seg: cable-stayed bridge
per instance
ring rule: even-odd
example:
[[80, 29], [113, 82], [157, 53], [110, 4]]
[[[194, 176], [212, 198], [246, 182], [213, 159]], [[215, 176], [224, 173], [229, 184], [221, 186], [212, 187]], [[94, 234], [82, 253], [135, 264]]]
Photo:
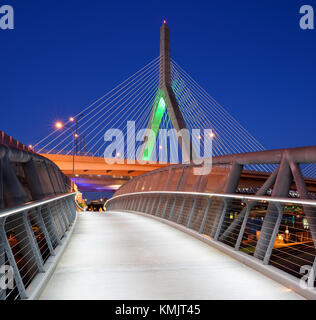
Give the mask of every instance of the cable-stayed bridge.
[[[68, 120], [62, 130], [56, 129], [34, 146], [36, 151], [55, 162], [68, 176], [75, 180], [82, 190], [92, 189], [101, 190], [105, 187], [119, 186], [130, 178], [161, 167], [172, 162], [173, 154], [181, 152], [177, 162], [182, 161], [182, 155], [187, 148], [198, 157], [220, 157], [224, 155], [261, 151], [265, 150], [261, 143], [256, 139], [186, 72], [170, 57], [169, 28], [165, 22], [161, 27], [160, 42], [160, 55], [113, 89], [88, 106], [70, 119], [78, 119], [75, 123]], [[159, 144], [158, 131], [162, 129], [174, 129], [178, 130], [187, 129], [191, 132], [191, 140], [188, 146], [182, 145], [180, 150], [178, 142], [171, 138], [166, 146]], [[114, 128], [120, 130], [123, 134], [116, 139], [121, 148], [105, 155], [104, 152], [109, 142], [104, 139], [106, 131]], [[275, 163], [263, 164], [245, 164], [244, 169], [248, 171], [258, 171], [269, 173], [276, 169]], [[315, 173], [315, 165], [302, 164], [303, 174], [308, 177], [313, 177]], [[146, 128], [154, 131], [151, 144], [144, 144]], [[104, 156], [126, 161], [108, 166], [104, 160]], [[148, 164], [136, 165], [126, 163], [128, 159], [138, 159], [147, 160]], [[199, 129], [198, 139], [193, 139], [192, 129]], [[127, 144], [134, 144], [135, 151], [129, 152]], [[75, 144], [75, 164], [73, 169], [73, 140]], [[212, 146], [203, 151], [203, 146], [208, 143]], [[210, 134], [204, 135], [206, 129], [212, 130]], [[151, 165], [148, 160], [155, 160], [155, 164]], [[73, 128], [77, 133], [73, 139]], [[151, 153], [144, 157], [144, 151]], [[128, 126], [128, 122], [133, 122], [133, 126]], [[258, 175], [259, 180], [266, 176]]]
[[[160, 55], [126, 80], [53, 131], [30, 150], [3, 134], [0, 148], [1, 170], [0, 252], [1, 264], [11, 267], [14, 275], [11, 286], [0, 290], [1, 299], [58, 298], [58, 291], [66, 292], [61, 298], [168, 298], [173, 299], [227, 297], [247, 298], [254, 287], [265, 288], [257, 297], [266, 298], [315, 298], [316, 240], [316, 211], [314, 170], [316, 161], [316, 146], [289, 149], [267, 150], [170, 57], [169, 28], [164, 21], [160, 33]], [[79, 208], [69, 178], [83, 190], [97, 188], [119, 189], [106, 204], [106, 212], [96, 215], [76, 212]], [[227, 262], [230, 255], [235, 263], [228, 262], [227, 267], [232, 276], [228, 276], [226, 285], [219, 280], [225, 275], [217, 267], [215, 279], [206, 265], [219, 259]], [[162, 146], [160, 131], [173, 129], [190, 131], [189, 139], [170, 139]], [[155, 220], [165, 223], [190, 235], [189, 239], [170, 228], [164, 229]], [[116, 133], [115, 148], [106, 149], [114, 142], [104, 134], [109, 130]], [[212, 158], [212, 171], [205, 174], [203, 165]], [[213, 286], [222, 290], [219, 296], [207, 289]], [[208, 252], [203, 242], [221, 251]], [[195, 270], [197, 276], [186, 284], [183, 280], [193, 275]], [[173, 282], [173, 286], [164, 286], [164, 279]], [[148, 284], [157, 279], [157, 289]], [[179, 163], [174, 163], [174, 154], [179, 155]], [[81, 280], [89, 273], [89, 283]], [[97, 290], [94, 286], [102, 281], [101, 289]], [[55, 274], [53, 268], [62, 259]], [[136, 283], [143, 289], [135, 292]], [[244, 264], [252, 268], [244, 270]]]

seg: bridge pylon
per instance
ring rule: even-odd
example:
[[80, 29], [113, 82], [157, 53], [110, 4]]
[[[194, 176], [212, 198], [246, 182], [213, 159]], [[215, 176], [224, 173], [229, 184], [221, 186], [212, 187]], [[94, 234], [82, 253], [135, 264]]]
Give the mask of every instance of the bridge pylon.
[[[150, 161], [153, 150], [155, 146], [155, 142], [158, 134], [159, 128], [164, 112], [167, 112], [174, 129], [178, 132], [183, 129], [187, 129], [185, 122], [173, 90], [171, 84], [171, 72], [170, 49], [170, 41], [169, 28], [165, 19], [160, 29], [160, 60], [159, 79], [159, 83], [157, 95], [153, 105], [147, 128], [152, 130], [153, 136], [145, 138], [145, 142], [141, 154], [141, 159], [144, 160]], [[191, 161], [194, 156], [194, 152], [191, 140], [187, 141], [184, 139], [179, 139], [178, 142], [182, 152], [182, 158]]]

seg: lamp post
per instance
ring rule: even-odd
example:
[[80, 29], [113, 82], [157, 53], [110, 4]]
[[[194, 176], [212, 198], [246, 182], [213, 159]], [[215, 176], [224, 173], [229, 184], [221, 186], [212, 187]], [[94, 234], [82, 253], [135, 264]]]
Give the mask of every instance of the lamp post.
[[[69, 120], [70, 122], [74, 122], [75, 124], [75, 133], [77, 136], [78, 138], [78, 123], [80, 119], [81, 118], [85, 115], [83, 114], [81, 114], [75, 117], [70, 117]], [[75, 153], [77, 156], [78, 151], [78, 147], [77, 138], [75, 141]]]
[[56, 126], [57, 129], [63, 129], [61, 128], [66, 127], [70, 129], [71, 129], [73, 136], [73, 148], [72, 152], [73, 158], [72, 175], [73, 177], [72, 186], [72, 190], [70, 191], [74, 191], [75, 179], [75, 142], [78, 136], [78, 135], [72, 127], [72, 126], [65, 124], [64, 124], [61, 122], [57, 122], [55, 126]]

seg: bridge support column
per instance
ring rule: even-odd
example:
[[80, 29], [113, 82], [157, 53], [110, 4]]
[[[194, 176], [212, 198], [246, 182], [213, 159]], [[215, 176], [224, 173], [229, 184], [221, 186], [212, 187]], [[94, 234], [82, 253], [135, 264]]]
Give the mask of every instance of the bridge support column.
[[[271, 238], [274, 237], [274, 231], [276, 227], [278, 228], [281, 221], [282, 213], [283, 213], [281, 209], [276, 210], [274, 205], [271, 202], [268, 206], [267, 210], [262, 226], [259, 237], [254, 254], [254, 257], [258, 258], [258, 259], [267, 261], [269, 257], [265, 256], [268, 254], [267, 250], [271, 242], [276, 240]], [[281, 161], [280, 167], [272, 193], [272, 197], [287, 197], [288, 195], [293, 178], [289, 164], [287, 158], [283, 157]]]
[[[246, 207], [239, 213], [237, 217], [224, 232], [220, 237], [219, 240], [222, 241], [226, 240], [238, 227], [241, 224], [239, 235], [242, 238], [247, 222], [249, 211], [255, 206], [257, 202], [255, 201], [251, 201], [253, 202], [248, 203]], [[257, 192], [255, 196], [261, 196], [265, 195], [269, 188], [271, 188], [274, 184], [276, 180], [279, 169], [279, 167], [277, 167]], [[236, 244], [236, 246], [238, 242], [237, 240]]]
[[[309, 198], [307, 188], [300, 168], [298, 164], [292, 161], [291, 160], [290, 165], [293, 176], [297, 189], [298, 192], [301, 199], [307, 199]], [[309, 225], [309, 229], [314, 243], [314, 246], [316, 246], [316, 211], [315, 207], [305, 206], [303, 206], [304, 215], [305, 215]]]
[[[237, 189], [241, 174], [244, 166], [234, 161], [231, 166], [231, 168], [225, 188], [224, 193], [235, 193], [236, 189]], [[217, 235], [217, 238], [221, 235], [224, 230], [222, 230], [222, 225], [224, 220], [226, 216], [227, 211], [229, 211], [231, 204], [231, 200], [225, 200], [224, 204], [221, 205], [216, 216], [213, 228], [210, 236], [215, 238], [215, 235]]]
[[[166, 108], [163, 112], [167, 111], [174, 129], [178, 132], [183, 129], [186, 129], [186, 125], [171, 84], [171, 72], [170, 51], [169, 28], [165, 22], [160, 29], [160, 57], [159, 86], [157, 96], [158, 99], [155, 99], [155, 103], [152, 110], [147, 128], [152, 129], [155, 134], [152, 139], [147, 140], [140, 154], [143, 160], [150, 160], [151, 156], [152, 148], [150, 141], [156, 139], [157, 132], [159, 128], [161, 120], [156, 113], [161, 99], [163, 100]], [[179, 139], [179, 145], [182, 152], [182, 158], [187, 160], [189, 162], [194, 158], [194, 154], [192, 146], [192, 141], [185, 141], [185, 139]]]

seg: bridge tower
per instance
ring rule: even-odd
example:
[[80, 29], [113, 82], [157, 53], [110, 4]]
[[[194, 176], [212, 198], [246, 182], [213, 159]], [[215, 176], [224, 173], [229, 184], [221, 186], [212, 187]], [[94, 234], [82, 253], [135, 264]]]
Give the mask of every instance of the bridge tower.
[[[141, 152], [142, 160], [150, 160], [158, 133], [160, 124], [165, 111], [167, 111], [174, 129], [178, 132], [183, 129], [186, 129], [186, 125], [171, 84], [171, 73], [170, 50], [170, 43], [169, 28], [165, 19], [160, 29], [160, 58], [159, 81], [158, 92], [152, 109], [147, 128], [152, 130], [154, 136], [145, 140], [143, 151]], [[192, 160], [194, 154], [191, 140], [187, 141], [183, 139], [178, 140], [182, 153], [182, 157], [185, 159]]]

